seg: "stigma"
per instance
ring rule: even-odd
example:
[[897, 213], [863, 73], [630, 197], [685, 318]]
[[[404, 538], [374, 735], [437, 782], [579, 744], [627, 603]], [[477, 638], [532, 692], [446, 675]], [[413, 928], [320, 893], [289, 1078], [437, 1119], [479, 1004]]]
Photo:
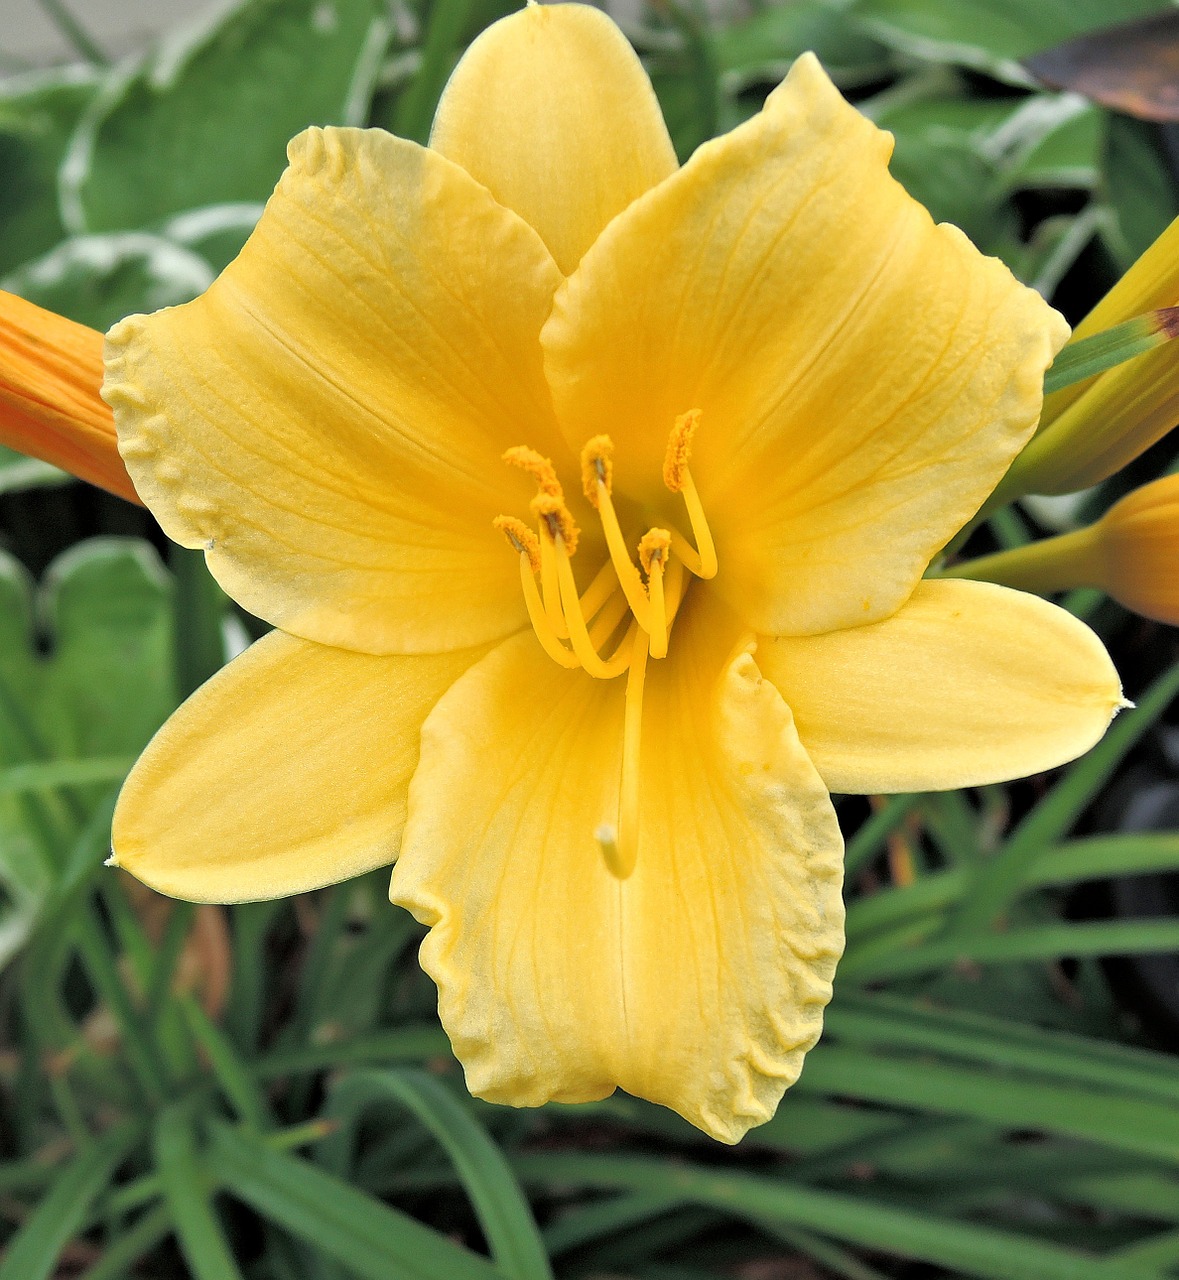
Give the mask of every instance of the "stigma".
[[595, 833], [606, 866], [620, 880], [631, 875], [637, 860], [643, 689], [648, 660], [667, 657], [674, 623], [692, 578], [709, 579], [717, 574], [716, 548], [689, 468], [692, 440], [702, 417], [698, 409], [677, 417], [668, 439], [662, 477], [665, 487], [682, 498], [690, 537], [674, 526], [652, 525], [640, 536], [634, 557], [629, 549], [614, 502], [614, 445], [608, 435], [592, 436], [580, 453], [583, 495], [598, 518], [608, 555], [583, 590], [579, 590], [573, 561], [582, 537], [552, 461], [527, 446], [515, 446], [503, 455], [504, 462], [531, 475], [538, 489], [529, 506], [536, 530], [515, 516], [501, 515], [494, 522], [519, 557], [520, 584], [530, 622], [545, 653], [560, 666], [606, 681], [627, 674], [622, 757], [617, 821], [603, 823]]

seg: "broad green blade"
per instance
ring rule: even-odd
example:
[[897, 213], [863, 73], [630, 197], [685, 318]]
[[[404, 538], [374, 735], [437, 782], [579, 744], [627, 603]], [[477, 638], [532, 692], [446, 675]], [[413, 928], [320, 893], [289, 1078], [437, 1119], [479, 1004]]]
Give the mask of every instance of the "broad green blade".
[[503, 1274], [488, 1261], [401, 1213], [298, 1158], [275, 1151], [260, 1140], [218, 1122], [211, 1129], [211, 1152], [227, 1190], [266, 1217], [369, 1280], [500, 1280]]
[[533, 1215], [502, 1153], [474, 1118], [439, 1080], [419, 1070], [362, 1071], [342, 1079], [331, 1092], [327, 1115], [339, 1117], [344, 1125], [330, 1140], [351, 1141], [351, 1130], [366, 1103], [384, 1098], [398, 1102], [414, 1114], [445, 1149], [469, 1195], [499, 1270], [512, 1280], [551, 1280], [552, 1272]]
[[213, 1180], [198, 1152], [190, 1108], [180, 1103], [164, 1109], [155, 1126], [153, 1146], [165, 1198], [174, 1225], [178, 1243], [195, 1280], [242, 1280], [242, 1274], [237, 1265], [212, 1203]]
[[0, 1267], [0, 1280], [47, 1280], [54, 1273], [57, 1260], [62, 1250], [82, 1225], [94, 1200], [111, 1182], [116, 1171], [139, 1137], [138, 1126], [125, 1124], [109, 1132], [81, 1153], [63, 1171], [33, 1213], [7, 1245]]

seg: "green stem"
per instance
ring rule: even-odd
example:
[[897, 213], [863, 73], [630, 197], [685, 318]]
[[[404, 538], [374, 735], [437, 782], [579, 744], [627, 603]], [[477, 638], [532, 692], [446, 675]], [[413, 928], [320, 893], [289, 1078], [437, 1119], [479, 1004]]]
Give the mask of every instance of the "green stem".
[[1102, 566], [1099, 525], [1092, 526], [998, 552], [956, 565], [942, 571], [938, 576], [986, 581], [1042, 595], [1083, 586], [1101, 586]]

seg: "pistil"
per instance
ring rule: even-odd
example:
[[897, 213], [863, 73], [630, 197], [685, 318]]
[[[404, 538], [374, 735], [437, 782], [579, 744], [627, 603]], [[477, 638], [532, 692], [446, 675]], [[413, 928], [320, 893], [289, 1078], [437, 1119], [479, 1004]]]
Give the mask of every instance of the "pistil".
[[634, 871], [638, 857], [641, 780], [640, 762], [644, 687], [648, 650], [648, 635], [637, 628], [630, 649], [624, 713], [624, 725], [617, 822], [615, 826], [604, 824], [597, 830], [596, 837], [608, 870], [620, 881], [628, 878]]

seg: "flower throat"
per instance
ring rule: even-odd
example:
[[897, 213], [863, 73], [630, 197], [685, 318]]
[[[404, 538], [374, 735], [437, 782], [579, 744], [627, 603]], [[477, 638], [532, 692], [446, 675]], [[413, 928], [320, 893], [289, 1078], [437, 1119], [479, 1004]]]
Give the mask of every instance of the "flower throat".
[[[718, 572], [715, 547], [688, 464], [692, 439], [701, 415], [696, 409], [678, 417], [669, 437], [663, 472], [666, 488], [682, 495], [694, 543], [675, 528], [650, 527], [638, 542], [638, 567], [628, 551], [612, 498], [614, 444], [606, 434], [590, 438], [580, 454], [584, 496], [599, 515], [609, 555], [584, 592], [579, 594], [571, 561], [581, 536], [551, 461], [523, 445], [506, 451], [504, 461], [531, 474], [539, 489], [529, 507], [538, 524], [536, 533], [516, 517], [498, 516], [494, 522], [519, 554], [521, 584], [532, 627], [547, 655], [566, 669], [582, 669], [595, 678], [611, 679], [627, 672], [618, 824], [603, 824], [595, 834], [609, 870], [621, 880], [631, 875], [637, 858], [640, 750], [644, 680], [648, 658], [666, 657], [672, 627], [688, 586], [687, 573], [707, 580]], [[625, 634], [607, 651], [607, 646], [625, 622]]]

